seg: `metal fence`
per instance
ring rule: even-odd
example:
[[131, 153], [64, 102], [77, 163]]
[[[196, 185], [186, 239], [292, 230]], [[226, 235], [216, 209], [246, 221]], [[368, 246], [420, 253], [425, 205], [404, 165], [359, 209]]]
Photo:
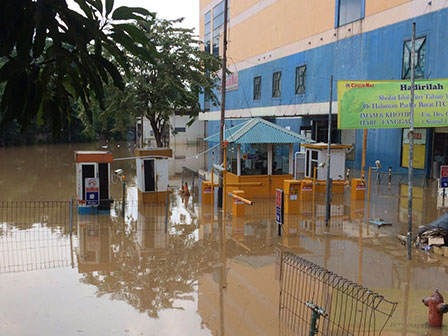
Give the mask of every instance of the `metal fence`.
[[[395, 311], [397, 303], [389, 301], [382, 296], [304, 259], [294, 254], [278, 251], [280, 263], [279, 275], [281, 284], [280, 289], [279, 312], [280, 317], [281, 335], [380, 335], [385, 326]], [[313, 316], [312, 306], [322, 309], [319, 313], [316, 308]], [[311, 333], [311, 327], [314, 322], [316, 328]]]
[[[127, 201], [124, 207], [122, 201], [116, 201], [111, 204], [110, 214], [102, 214], [96, 215], [88, 214], [78, 215], [78, 204], [77, 200], [65, 201], [0, 201], [0, 274], [4, 273], [21, 272], [64, 267], [71, 267], [87, 258], [91, 251], [100, 246], [104, 233], [113, 228], [132, 230], [141, 238], [143, 244], [149, 244], [144, 233], [154, 231], [166, 233], [169, 219], [168, 199], [157, 204]], [[156, 246], [165, 243], [157, 241]]]
[[45, 202], [41, 201], [33, 202], [0, 202], [0, 273], [22, 272], [43, 269], [66, 267], [73, 264], [73, 240], [69, 235], [70, 201]]

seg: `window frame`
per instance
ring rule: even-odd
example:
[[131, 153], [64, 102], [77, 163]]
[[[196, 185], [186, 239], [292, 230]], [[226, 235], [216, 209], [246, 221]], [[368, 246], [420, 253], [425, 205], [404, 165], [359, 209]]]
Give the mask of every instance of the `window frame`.
[[[280, 98], [281, 96], [281, 71], [275, 71], [274, 73], [273, 71], [272, 82], [272, 98]], [[278, 77], [276, 80], [276, 75], [278, 75]]]
[[367, 0], [358, 0], [361, 1], [361, 11], [360, 16], [359, 18], [352, 21], [341, 23], [340, 16], [341, 5], [341, 1], [346, 1], [344, 0], [335, 0], [335, 23], [334, 27], [336, 28], [355, 22], [361, 20], [365, 18], [365, 1]]
[[[295, 95], [304, 94], [306, 93], [306, 73], [307, 67], [305, 63], [304, 65], [298, 66], [296, 67], [295, 82]], [[299, 81], [299, 78], [302, 78], [302, 82], [300, 85]], [[303, 70], [302, 74], [299, 74], [300, 70], [302, 70], [303, 68]]]
[[[422, 68], [421, 74], [415, 74], [415, 79], [421, 79], [425, 78], [426, 61], [427, 49], [427, 35], [423, 35], [415, 39], [416, 43], [423, 39], [423, 41], [417, 51], [416, 47], [416, 60], [415, 69]], [[411, 75], [410, 76], [411, 64], [412, 40], [405, 40], [403, 42], [402, 65], [402, 73], [401, 75], [402, 79], [410, 79]], [[421, 63], [421, 52], [424, 46], [425, 50], [424, 59]], [[408, 60], [408, 67], [406, 67], [405, 61], [407, 55]], [[407, 49], [409, 54], [405, 55]]]
[[[262, 77], [260, 76], [256, 76], [254, 77], [253, 86], [253, 100], [256, 101], [261, 100], [261, 93]], [[258, 80], [258, 84], [257, 82]], [[257, 89], [258, 87], [258, 91]]]

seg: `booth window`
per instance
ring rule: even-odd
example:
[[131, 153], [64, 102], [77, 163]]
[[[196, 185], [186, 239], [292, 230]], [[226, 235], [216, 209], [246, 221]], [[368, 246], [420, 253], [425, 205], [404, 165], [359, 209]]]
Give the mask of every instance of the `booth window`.
[[338, 27], [362, 19], [364, 16], [364, 0], [336, 0], [336, 27]]
[[242, 159], [241, 166], [241, 175], [267, 175], [267, 144], [246, 144], [241, 146], [241, 155]]
[[233, 143], [230, 143], [227, 148], [227, 171], [228, 171], [234, 174], [237, 174], [237, 144]]
[[275, 72], [273, 73], [272, 88], [272, 97], [275, 98], [279, 98], [281, 95], [281, 72]]
[[314, 168], [318, 168], [318, 160], [319, 154], [317, 150], [309, 149], [307, 149], [306, 152], [306, 159], [305, 157], [306, 163], [306, 169], [305, 176], [311, 178], [315, 177], [314, 176]]
[[301, 66], [297, 67], [296, 68], [295, 89], [295, 94], [304, 94], [305, 92], [306, 86], [305, 88], [306, 70], [306, 65]]
[[[424, 78], [426, 55], [426, 37], [422, 37], [415, 40], [415, 78]], [[403, 60], [402, 79], [409, 79], [411, 76], [411, 59], [412, 41], [410, 40], [404, 42], [403, 53]]]
[[289, 174], [289, 144], [285, 144], [287, 145], [273, 145], [272, 147], [273, 153], [272, 170], [272, 174], [275, 175], [280, 175]]
[[254, 77], [254, 92], [253, 99], [256, 100], [260, 100], [261, 98], [261, 76], [258, 76]]

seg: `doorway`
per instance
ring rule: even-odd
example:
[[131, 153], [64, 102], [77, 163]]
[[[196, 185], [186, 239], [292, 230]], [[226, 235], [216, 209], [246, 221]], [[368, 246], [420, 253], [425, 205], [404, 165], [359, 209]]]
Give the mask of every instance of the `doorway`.
[[440, 166], [444, 165], [448, 165], [448, 129], [443, 128], [439, 131], [437, 128], [434, 133], [433, 158], [432, 157], [433, 165], [433, 178], [439, 178], [440, 172]]

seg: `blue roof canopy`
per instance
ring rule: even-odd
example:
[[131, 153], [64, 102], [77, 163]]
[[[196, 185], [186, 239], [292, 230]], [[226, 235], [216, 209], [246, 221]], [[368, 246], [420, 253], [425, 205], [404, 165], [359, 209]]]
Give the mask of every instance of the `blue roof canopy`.
[[[253, 118], [244, 123], [240, 124], [228, 129], [225, 129], [224, 136], [224, 140], [230, 143], [243, 144], [280, 144], [303, 143], [314, 143], [315, 141], [306, 138], [299, 134], [286, 129], [273, 123], [260, 118]], [[206, 137], [204, 141], [213, 142], [219, 142], [219, 133]]]

